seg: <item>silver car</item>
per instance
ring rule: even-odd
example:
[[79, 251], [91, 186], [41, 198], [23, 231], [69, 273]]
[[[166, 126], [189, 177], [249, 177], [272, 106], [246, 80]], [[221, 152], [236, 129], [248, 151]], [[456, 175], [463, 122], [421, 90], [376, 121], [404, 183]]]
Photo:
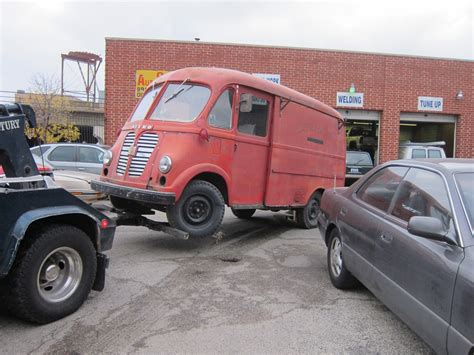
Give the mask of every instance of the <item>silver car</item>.
[[59, 143], [55, 144], [46, 144], [34, 147], [30, 149], [34, 156], [42, 157], [43, 160], [55, 169], [82, 171], [95, 174], [101, 174], [104, 155], [107, 150], [107, 147], [93, 144], [69, 143]]
[[403, 160], [386, 163], [374, 169], [349, 188], [327, 189], [322, 198], [319, 228], [328, 248], [327, 259], [329, 276], [334, 286], [341, 289], [353, 288], [359, 281], [405, 322], [438, 353], [473, 354], [474, 340], [474, 160], [462, 159]]

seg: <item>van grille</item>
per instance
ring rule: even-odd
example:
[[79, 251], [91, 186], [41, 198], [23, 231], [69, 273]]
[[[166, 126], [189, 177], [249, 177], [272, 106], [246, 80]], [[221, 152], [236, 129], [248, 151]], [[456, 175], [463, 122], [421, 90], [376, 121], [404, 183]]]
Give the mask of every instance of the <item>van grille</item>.
[[129, 148], [133, 145], [135, 138], [135, 132], [131, 132], [126, 135], [120, 154], [117, 167], [117, 174], [123, 176], [125, 173], [127, 167], [128, 159]]
[[158, 136], [156, 133], [152, 133], [148, 132], [141, 135], [137, 143], [137, 151], [136, 155], [132, 159], [129, 167], [128, 174], [130, 176], [141, 176], [145, 168], [147, 163], [155, 148], [158, 142]]

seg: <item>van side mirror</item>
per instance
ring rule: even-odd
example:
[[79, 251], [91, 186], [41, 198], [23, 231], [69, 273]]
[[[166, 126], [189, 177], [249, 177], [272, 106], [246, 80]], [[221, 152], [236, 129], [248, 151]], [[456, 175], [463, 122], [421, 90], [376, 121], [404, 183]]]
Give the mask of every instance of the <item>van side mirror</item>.
[[240, 112], [247, 113], [252, 111], [252, 102], [253, 96], [250, 94], [242, 94], [240, 98], [240, 109], [239, 107]]
[[456, 244], [453, 240], [448, 237], [448, 232], [445, 228], [442, 222], [438, 219], [434, 217], [418, 216], [414, 216], [409, 219], [408, 225], [408, 232], [414, 235], [425, 238], [433, 240], [441, 241], [445, 242], [449, 244]]

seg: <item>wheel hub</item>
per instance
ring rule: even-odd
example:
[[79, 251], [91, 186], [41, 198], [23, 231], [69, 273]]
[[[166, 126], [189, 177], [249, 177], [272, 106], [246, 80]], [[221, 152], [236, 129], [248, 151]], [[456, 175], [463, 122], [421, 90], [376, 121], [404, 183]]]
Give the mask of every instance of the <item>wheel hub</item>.
[[54, 264], [52, 264], [47, 267], [45, 271], [45, 277], [46, 281], [50, 282], [54, 281], [59, 277], [60, 271], [61, 270], [59, 266]]
[[195, 224], [199, 224], [204, 222], [208, 220], [211, 214], [212, 210], [211, 204], [205, 197], [201, 196], [194, 196], [189, 199], [185, 205], [186, 216], [189, 222]]
[[83, 268], [82, 258], [76, 250], [68, 247], [60, 247], [53, 251], [44, 258], [39, 270], [37, 278], [37, 289], [39, 294], [46, 302], [55, 303], [63, 301], [72, 296], [78, 287], [82, 278]]

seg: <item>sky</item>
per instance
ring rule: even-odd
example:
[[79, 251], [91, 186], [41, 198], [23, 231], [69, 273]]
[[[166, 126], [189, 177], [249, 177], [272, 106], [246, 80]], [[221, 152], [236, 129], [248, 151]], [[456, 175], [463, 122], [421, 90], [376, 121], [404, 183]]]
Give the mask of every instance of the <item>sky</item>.
[[[38, 75], [59, 80], [61, 73], [61, 53], [72, 51], [82, 51], [91, 52], [105, 57], [105, 37], [115, 37], [193, 41], [198, 36], [203, 42], [217, 42], [331, 49], [474, 60], [474, 8], [472, 0], [366, 0], [286, 1], [158, 1], [76, 1], [42, 0], [27, 2], [0, 0], [0, 100], [2, 91], [28, 90], [32, 88], [33, 78]], [[66, 89], [79, 90], [82, 81], [78, 68], [70, 63], [65, 66]], [[98, 78], [99, 89], [104, 89], [104, 69], [102, 65]]]

